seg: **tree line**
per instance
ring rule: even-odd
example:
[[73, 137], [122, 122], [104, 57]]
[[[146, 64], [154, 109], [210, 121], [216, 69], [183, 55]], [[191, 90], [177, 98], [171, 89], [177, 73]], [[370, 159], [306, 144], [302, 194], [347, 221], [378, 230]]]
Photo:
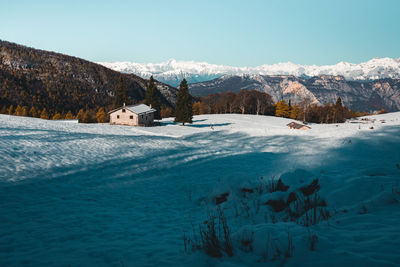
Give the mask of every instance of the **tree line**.
[[[90, 108], [80, 109], [75, 113], [70, 110], [66, 111], [48, 110], [45, 107], [41, 108], [41, 105], [34, 106], [18, 105], [15, 108], [14, 105], [0, 102], [0, 114], [6, 114], [10, 115], [34, 117], [43, 119], [60, 120], [71, 120], [76, 119], [82, 123], [104, 123], [109, 121], [109, 117], [108, 112], [125, 104], [131, 104], [128, 94], [127, 86], [122, 76], [120, 76], [115, 91], [113, 104], [97, 108]], [[179, 87], [179, 88], [175, 110], [169, 106], [162, 103], [162, 96], [157, 88], [153, 76], [151, 76], [146, 86], [145, 98], [143, 102], [156, 110], [154, 119], [158, 119], [175, 116], [175, 121], [183, 124], [187, 122], [192, 123], [192, 98], [189, 93], [186, 80], [184, 79]]]
[[[158, 89], [152, 76], [151, 76], [146, 86], [145, 98], [143, 102], [156, 110], [155, 119], [159, 119], [168, 117], [175, 116], [175, 122], [187, 123], [191, 123], [193, 115], [210, 114], [219, 114], [234, 113], [245, 114], [266, 115], [289, 118], [305, 122], [322, 123], [338, 123], [343, 122], [347, 119], [368, 114], [356, 112], [344, 106], [340, 97], [337, 100], [335, 104], [327, 103], [323, 106], [321, 105], [313, 104], [311, 99], [307, 98], [301, 102], [292, 104], [291, 101], [281, 100], [275, 103], [270, 95], [264, 92], [253, 90], [242, 90], [237, 93], [229, 92], [213, 94], [202, 97], [196, 101], [194, 101], [188, 90], [187, 80], [183, 79], [179, 87], [175, 109], [161, 104], [161, 94]], [[97, 108], [93, 108], [79, 109], [75, 114], [72, 110], [64, 111], [48, 111], [45, 107], [20, 105], [15, 106], [0, 103], [0, 113], [4, 114], [35, 117], [44, 119], [63, 120], [77, 119], [81, 122], [86, 123], [101, 123], [108, 122], [109, 118], [107, 112], [115, 108], [121, 107], [125, 103], [129, 104], [128, 90], [125, 82], [121, 74], [118, 80], [114, 95], [113, 104]]]
[[294, 119], [305, 122], [320, 123], [338, 123], [343, 122], [347, 119], [367, 115], [366, 112], [360, 113], [343, 106], [340, 96], [334, 105], [328, 102], [324, 105], [313, 104], [313, 101], [309, 98], [305, 98], [302, 102], [292, 104], [291, 101], [281, 100], [275, 103], [270, 95], [264, 92], [253, 90], [241, 90], [236, 94], [232, 92], [218, 93], [205, 96], [201, 98], [193, 104], [193, 114], [197, 115], [204, 114], [218, 114], [235, 113], [244, 114], [267, 115]]

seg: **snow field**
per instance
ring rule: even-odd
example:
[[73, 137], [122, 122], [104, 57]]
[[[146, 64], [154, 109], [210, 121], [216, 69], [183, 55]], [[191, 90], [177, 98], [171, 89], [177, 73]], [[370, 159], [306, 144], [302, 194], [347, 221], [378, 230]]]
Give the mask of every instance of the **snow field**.
[[[182, 126], [174, 124], [171, 119], [164, 119], [163, 126], [147, 128], [118, 126], [105, 124], [82, 124], [0, 115], [0, 229], [0, 266], [36, 266], [40, 265], [65, 266], [121, 266], [121, 262], [126, 266], [198, 266], [211, 265], [215, 266], [302, 265], [342, 265], [395, 266], [400, 264], [400, 229], [398, 225], [400, 193], [400, 112], [369, 117], [342, 124], [322, 125], [311, 124], [311, 131], [288, 130], [285, 125], [291, 121], [283, 118], [235, 114], [195, 116], [193, 125]], [[234, 257], [210, 258], [202, 251], [184, 252], [183, 235], [193, 237], [197, 230], [218, 208], [222, 210], [230, 227], [234, 251]], [[318, 178], [318, 196], [326, 202], [325, 210], [330, 212], [330, 218], [306, 227], [302, 225], [305, 215], [294, 221], [287, 220], [287, 211], [275, 212], [266, 202], [272, 200], [287, 199], [291, 191], [301, 196], [301, 188], [311, 183]], [[275, 182], [279, 179], [290, 188], [284, 192], [255, 192], [260, 185], [266, 187], [273, 177]], [[220, 205], [215, 205], [215, 198], [228, 192], [230, 196]], [[290, 239], [294, 248], [291, 257], [283, 257]], [[242, 245], [242, 241], [253, 236], [252, 251]], [[313, 234], [317, 237], [314, 250], [309, 249]], [[252, 189], [254, 193], [242, 193], [243, 188]], [[282, 253], [274, 258], [278, 248]]]

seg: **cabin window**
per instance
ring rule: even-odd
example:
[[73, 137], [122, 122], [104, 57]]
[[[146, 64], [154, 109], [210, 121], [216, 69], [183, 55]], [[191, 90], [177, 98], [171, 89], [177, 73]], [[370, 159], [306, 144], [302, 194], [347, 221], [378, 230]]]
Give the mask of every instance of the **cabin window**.
[[117, 119], [121, 118], [119, 117], [121, 116], [117, 115]]
[[126, 112], [125, 109], [122, 109], [122, 112], [125, 113]]
[[130, 119], [133, 119], [133, 116], [131, 114]]

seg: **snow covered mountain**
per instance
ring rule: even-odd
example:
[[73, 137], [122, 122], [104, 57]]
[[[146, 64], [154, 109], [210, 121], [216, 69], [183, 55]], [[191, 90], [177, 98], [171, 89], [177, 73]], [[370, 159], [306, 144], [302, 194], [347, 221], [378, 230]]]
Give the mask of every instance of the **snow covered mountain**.
[[150, 63], [116, 62], [112, 63], [104, 62], [98, 62], [98, 63], [114, 70], [126, 73], [133, 73], [144, 78], [149, 78], [152, 74], [155, 79], [173, 86], [177, 86], [182, 79], [186, 78], [189, 83], [193, 83], [207, 81], [228, 74], [234, 75], [243, 74], [276, 75], [283, 75], [306, 76], [310, 77], [324, 75], [338, 75], [342, 76], [347, 80], [372, 80], [384, 78], [400, 78], [400, 58], [396, 59], [390, 58], [375, 58], [364, 63], [356, 64], [345, 62], [340, 62], [335, 65], [327, 65], [323, 66], [311, 65], [302, 65], [289, 62], [269, 65], [263, 65], [255, 67], [238, 67], [210, 64], [205, 62], [185, 61], [178, 61], [173, 59], [160, 63]]

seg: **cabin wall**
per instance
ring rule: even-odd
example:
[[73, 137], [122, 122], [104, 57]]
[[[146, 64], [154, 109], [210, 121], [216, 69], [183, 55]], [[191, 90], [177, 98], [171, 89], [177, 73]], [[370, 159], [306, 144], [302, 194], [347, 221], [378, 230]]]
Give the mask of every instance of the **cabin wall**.
[[154, 119], [154, 112], [150, 112], [152, 113], [146, 113], [138, 115], [139, 126], [140, 125], [150, 126], [153, 125]]
[[110, 114], [110, 124], [128, 125], [131, 126], [138, 126], [139, 124], [139, 122], [138, 115], [132, 112], [127, 109], [120, 109]]

